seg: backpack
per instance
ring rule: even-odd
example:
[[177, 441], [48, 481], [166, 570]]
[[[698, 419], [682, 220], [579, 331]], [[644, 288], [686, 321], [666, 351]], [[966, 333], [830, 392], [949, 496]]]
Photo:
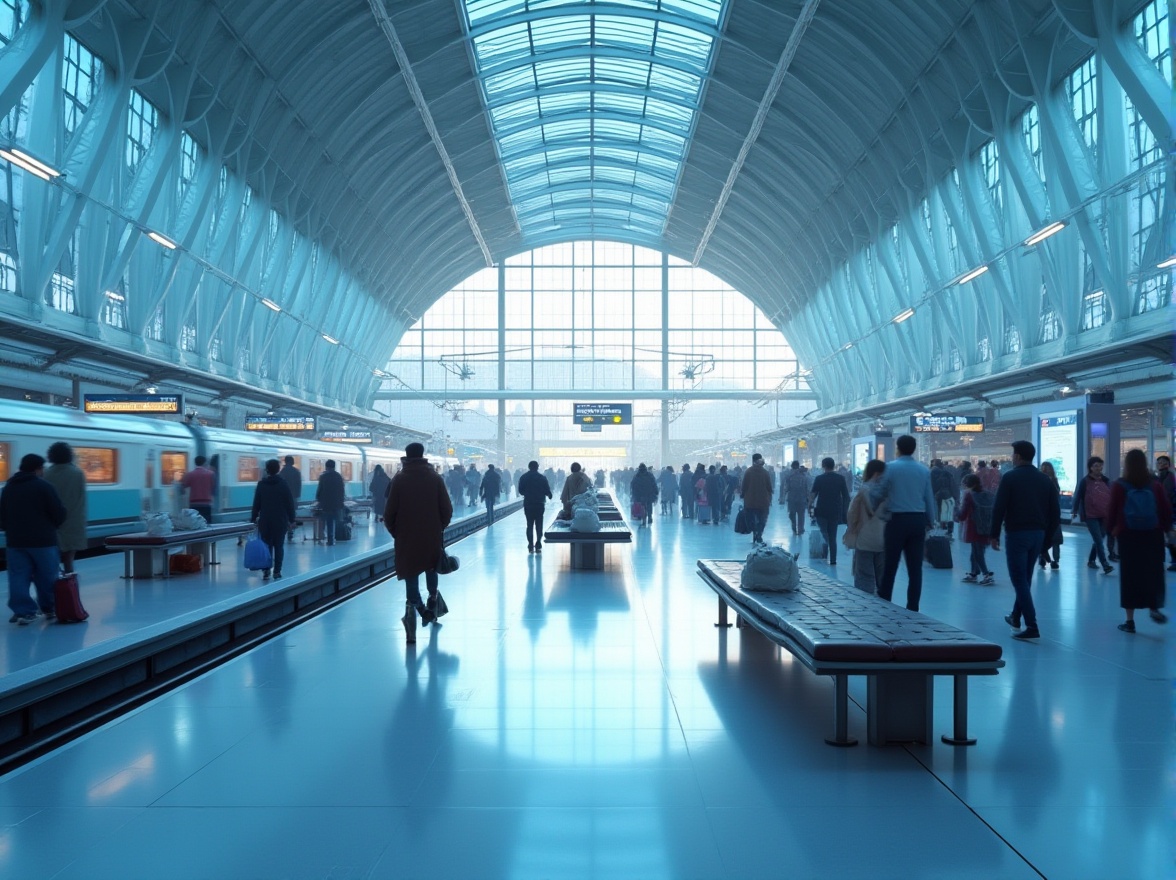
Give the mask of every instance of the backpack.
[[1124, 480], [1118, 480], [1126, 493], [1126, 499], [1123, 511], [1124, 518], [1128, 529], [1144, 531], [1153, 530], [1159, 527], [1158, 511], [1154, 492], [1150, 483], [1144, 487], [1138, 487]]
[[972, 492], [973, 507], [971, 513], [971, 517], [976, 533], [981, 536], [991, 536], [992, 518], [994, 503], [994, 495], [988, 491]]
[[1109, 483], [1104, 480], [1087, 479], [1084, 502], [1084, 510], [1086, 518], [1104, 518], [1108, 512], [1110, 504], [1110, 492]]
[[795, 557], [779, 547], [767, 546], [760, 546], [751, 551], [747, 557], [741, 574], [740, 585], [742, 589], [756, 591], [791, 592], [799, 588], [800, 578]]

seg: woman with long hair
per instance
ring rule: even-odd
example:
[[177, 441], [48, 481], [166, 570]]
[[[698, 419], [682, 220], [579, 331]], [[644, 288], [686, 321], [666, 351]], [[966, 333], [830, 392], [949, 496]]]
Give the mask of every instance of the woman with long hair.
[[1117, 628], [1128, 633], [1136, 632], [1134, 614], [1136, 609], [1148, 609], [1152, 620], [1159, 624], [1167, 623], [1167, 617], [1160, 609], [1165, 603], [1165, 533], [1170, 533], [1173, 525], [1173, 510], [1159, 483], [1150, 475], [1146, 455], [1139, 448], [1127, 451], [1124, 461], [1123, 477], [1112, 484], [1110, 507], [1108, 516], [1109, 530], [1118, 537], [1120, 553], [1120, 603], [1127, 619]]
[[[1054, 570], [1059, 569], [1060, 553], [1060, 547], [1063, 542], [1063, 537], [1060, 520], [1057, 529], [1051, 537], [1046, 535], [1039, 558], [1039, 565], [1044, 570], [1047, 564]], [[1060, 501], [1060, 485], [1053, 464], [1048, 461], [1043, 461], [1040, 466], [1040, 470], [1049, 478]]]

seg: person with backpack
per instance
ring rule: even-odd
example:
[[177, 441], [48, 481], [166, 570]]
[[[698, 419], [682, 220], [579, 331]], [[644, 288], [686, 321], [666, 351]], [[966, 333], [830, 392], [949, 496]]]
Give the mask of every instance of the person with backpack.
[[1120, 605], [1125, 611], [1126, 620], [1117, 629], [1127, 633], [1136, 633], [1134, 617], [1136, 609], [1149, 608], [1149, 615], [1154, 622], [1164, 624], [1169, 619], [1160, 609], [1165, 603], [1164, 545], [1166, 535], [1173, 531], [1173, 509], [1159, 482], [1149, 472], [1146, 456], [1140, 448], [1127, 451], [1124, 460], [1123, 477], [1112, 484], [1110, 505], [1107, 520], [1110, 532], [1118, 537], [1120, 550]]
[[1110, 508], [1111, 488], [1109, 482], [1103, 474], [1104, 460], [1096, 455], [1088, 458], [1088, 472], [1079, 482], [1073, 497], [1072, 509], [1087, 527], [1092, 539], [1092, 546], [1088, 558], [1087, 567], [1096, 568], [1100, 565], [1107, 575], [1115, 570], [1109, 563], [1104, 545], [1106, 533], [1106, 517]]
[[971, 554], [969, 572], [963, 578], [964, 582], [988, 586], [994, 584], [994, 575], [986, 567], [985, 553], [990, 539], [994, 498], [993, 494], [984, 490], [977, 474], [969, 473], [963, 477], [964, 496], [960, 507], [955, 514], [955, 520], [963, 525], [963, 541], [971, 546]]
[[862, 477], [862, 484], [850, 505], [847, 516], [847, 528], [842, 540], [846, 548], [853, 550], [853, 581], [855, 588], [870, 594], [875, 594], [885, 570], [885, 526], [888, 519], [887, 502], [883, 501], [876, 507], [871, 504], [869, 496], [873, 483], [880, 479], [887, 465], [881, 460], [873, 459], [867, 462]]

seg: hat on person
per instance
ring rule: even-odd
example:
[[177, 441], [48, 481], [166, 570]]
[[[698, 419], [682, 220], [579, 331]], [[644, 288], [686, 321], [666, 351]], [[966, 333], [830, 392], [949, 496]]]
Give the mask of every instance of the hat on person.
[[43, 468], [45, 464], [45, 458], [35, 453], [28, 453], [22, 457], [19, 468], [20, 472], [34, 472]]

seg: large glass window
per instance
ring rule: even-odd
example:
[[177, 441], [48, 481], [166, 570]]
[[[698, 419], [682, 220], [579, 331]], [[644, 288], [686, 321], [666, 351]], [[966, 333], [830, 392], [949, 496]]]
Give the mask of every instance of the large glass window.
[[1168, 0], [1155, 0], [1143, 9], [1135, 19], [1134, 28], [1136, 38], [1145, 52], [1158, 66], [1165, 82], [1171, 83], [1173, 74], [1172, 66], [1171, 37], [1169, 26], [1169, 7]]
[[980, 159], [986, 185], [989, 190], [994, 204], [999, 212], [1003, 212], [1003, 198], [1000, 177], [1000, 169], [998, 148], [995, 140], [990, 140], [980, 149]]
[[130, 92], [126, 150], [126, 162], [129, 173], [132, 178], [139, 168], [152, 143], [158, 124], [158, 110], [138, 92], [134, 90]]
[[1069, 76], [1067, 83], [1074, 119], [1086, 143], [1093, 153], [1097, 152], [1098, 133], [1097, 126], [1097, 56], [1092, 55]]
[[63, 92], [64, 130], [66, 142], [72, 137], [89, 107], [100, 85], [102, 77], [102, 64], [97, 58], [71, 36], [66, 33], [63, 66]]

